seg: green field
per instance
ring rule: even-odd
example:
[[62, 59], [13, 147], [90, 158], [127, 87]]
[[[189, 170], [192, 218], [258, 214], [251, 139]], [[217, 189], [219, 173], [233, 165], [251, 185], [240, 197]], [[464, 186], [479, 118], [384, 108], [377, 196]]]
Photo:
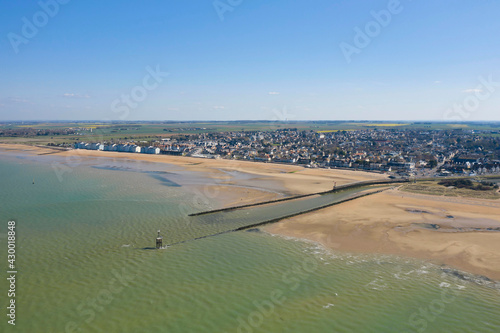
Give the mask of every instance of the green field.
[[484, 199], [500, 199], [500, 195], [496, 189], [493, 190], [481, 191], [463, 188], [456, 188], [443, 186], [438, 184], [438, 181], [424, 181], [414, 184], [410, 184], [404, 185], [400, 188], [403, 191], [421, 194], [425, 194], [441, 196], [460, 197], [466, 197]]
[[[0, 123], [0, 131], [12, 129], [57, 130], [62, 130], [70, 128], [78, 128], [79, 135], [49, 135], [9, 136], [0, 136], [0, 142], [11, 143], [44, 144], [52, 143], [57, 144], [80, 141], [139, 140], [153, 140], [158, 138], [181, 134], [194, 134], [212, 132], [245, 131], [273, 131], [278, 129], [295, 128], [301, 130], [310, 130], [323, 133], [343, 131], [392, 129], [451, 130], [500, 130], [500, 123], [490, 122], [449, 123], [435, 122], [359, 121], [290, 121], [286, 122], [272, 121], [230, 121], [208, 122], [124, 122], [120, 123], [90, 122], [79, 121], [81, 122], [8, 122]], [[486, 133], [483, 135], [490, 135], [495, 136], [500, 134], [496, 133]]]

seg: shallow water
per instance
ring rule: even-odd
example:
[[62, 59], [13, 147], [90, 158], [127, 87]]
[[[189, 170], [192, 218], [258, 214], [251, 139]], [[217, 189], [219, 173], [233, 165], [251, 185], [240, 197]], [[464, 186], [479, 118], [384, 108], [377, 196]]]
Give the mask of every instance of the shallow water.
[[[325, 250], [314, 243], [256, 232], [240, 231], [180, 244], [161, 250], [152, 250], [157, 229], [161, 229], [166, 244], [185, 239], [229, 225], [263, 217], [273, 212], [265, 207], [228, 213], [220, 223], [204, 223], [187, 218], [187, 213], [220, 207], [217, 195], [203, 196], [195, 193], [209, 193], [203, 186], [215, 182], [199, 174], [189, 173], [177, 167], [133, 161], [94, 160], [76, 163], [60, 178], [54, 169], [55, 156], [32, 157], [24, 155], [17, 157], [0, 153], [0, 213], [1, 233], [5, 234], [7, 220], [14, 219], [17, 223], [17, 325], [13, 330], [3, 313], [0, 331], [8, 332], [213, 332], [500, 332], [500, 293], [498, 284], [467, 274], [462, 275], [422, 261], [383, 255], [354, 255]], [[0, 237], [0, 253], [6, 259], [6, 237]], [[0, 293], [4, 295], [9, 286], [2, 278]], [[0, 306], [5, 309], [8, 301], [2, 296]], [[6, 260], [1, 261], [1, 270], [6, 273]], [[292, 205], [281, 209], [290, 211], [298, 206]]]

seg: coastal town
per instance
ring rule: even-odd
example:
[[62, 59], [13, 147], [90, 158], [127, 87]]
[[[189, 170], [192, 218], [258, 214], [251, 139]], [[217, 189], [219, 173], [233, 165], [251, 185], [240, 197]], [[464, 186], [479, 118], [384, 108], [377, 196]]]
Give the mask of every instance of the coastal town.
[[500, 333], [500, 19], [500, 0], [466, 1], [306, 1], [254, 1], [232, 0], [180, 1], [94, 1], [38, 0], [34, 1], [1, 1], [3, 42], [1, 50], [0, 101], [0, 245], [4, 275], [0, 287], [2, 311], [0, 333], [44, 332], [273, 333], [424, 333], [447, 332]]
[[200, 158], [245, 160], [260, 162], [292, 164], [312, 168], [342, 168], [392, 174], [403, 177], [414, 176], [483, 175], [500, 173], [500, 135], [498, 130], [465, 130], [461, 129], [443, 130], [399, 129], [376, 129], [323, 131], [301, 130], [294, 128], [286, 128], [267, 131], [248, 131], [208, 132], [197, 134], [174, 134], [145, 141], [127, 140], [112, 140], [108, 142], [76, 142], [74, 148], [79, 149], [187, 156]]

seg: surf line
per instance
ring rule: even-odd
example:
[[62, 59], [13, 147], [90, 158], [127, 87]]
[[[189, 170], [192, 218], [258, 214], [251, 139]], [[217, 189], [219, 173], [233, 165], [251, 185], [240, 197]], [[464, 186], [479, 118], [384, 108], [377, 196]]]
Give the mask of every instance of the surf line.
[[181, 244], [195, 241], [224, 234], [241, 231], [268, 224], [274, 223], [284, 219], [289, 218], [300, 215], [319, 210], [325, 208], [343, 203], [364, 197], [375, 194], [380, 193], [389, 189], [390, 188], [385, 188], [379, 190], [367, 193], [360, 194], [324, 205], [316, 207], [303, 211], [279, 217], [268, 220], [250, 224], [248, 225], [212, 234], [202, 236], [191, 239], [181, 241], [173, 243], [166, 245], [166, 247], [173, 246]]

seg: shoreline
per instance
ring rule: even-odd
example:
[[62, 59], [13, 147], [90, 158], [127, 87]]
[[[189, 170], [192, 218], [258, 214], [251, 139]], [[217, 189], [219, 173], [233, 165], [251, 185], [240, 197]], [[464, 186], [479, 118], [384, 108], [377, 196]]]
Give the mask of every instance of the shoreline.
[[[500, 231], [488, 230], [500, 228], [500, 201], [457, 197], [442, 197], [392, 190], [383, 192], [290, 218], [262, 227], [267, 232], [316, 242], [327, 248], [344, 252], [359, 253], [389, 254], [427, 260], [437, 264], [444, 264], [473, 274], [482, 275], [494, 280], [500, 280]], [[218, 159], [214, 160], [188, 157], [80, 150], [56, 151], [48, 148], [11, 144], [0, 144], [0, 150], [9, 152], [22, 151], [40, 155], [53, 155], [67, 158], [74, 162], [78, 158], [106, 158], [144, 161], [178, 166], [187, 171], [199, 172], [214, 180], [214, 184], [204, 185], [219, 191], [217, 199], [223, 207], [252, 203], [330, 190], [334, 181], [339, 185], [366, 180], [383, 179], [387, 176], [357, 171], [330, 169], [310, 169], [294, 165]], [[251, 176], [237, 178], [240, 173]]]
[[465, 205], [458, 200], [454, 202], [442, 202], [431, 196], [421, 195], [417, 198], [397, 190], [388, 190], [377, 194], [280, 221], [272, 225], [266, 226], [265, 230], [270, 233], [317, 242], [326, 248], [344, 252], [386, 254], [410, 257], [430, 261], [438, 265], [442, 264], [474, 274], [485, 276], [493, 280], [500, 280], [500, 230], [488, 230], [500, 228], [500, 202], [488, 202], [488, 206], [482, 205], [484, 200], [477, 199], [477, 205], [470, 203]]
[[314, 193], [331, 190], [335, 181], [339, 185], [360, 181], [382, 179], [387, 179], [386, 175], [360, 171], [314, 168], [306, 168], [302, 166], [239, 160], [211, 159], [166, 155], [154, 155], [120, 152], [85, 150], [76, 149], [61, 151], [55, 151], [50, 148], [16, 144], [0, 144], [0, 149], [10, 151], [24, 151], [43, 155], [65, 157], [73, 164], [80, 158], [91, 157], [102, 157], [133, 160], [167, 164], [179, 166], [188, 171], [202, 172], [222, 184], [231, 180], [226, 173], [239, 172], [251, 175], [256, 179], [265, 181], [258, 183], [265, 189], [276, 190], [276, 183], [269, 186], [263, 183], [268, 180], [272, 180], [283, 185], [277, 189], [287, 195], [297, 195]]

